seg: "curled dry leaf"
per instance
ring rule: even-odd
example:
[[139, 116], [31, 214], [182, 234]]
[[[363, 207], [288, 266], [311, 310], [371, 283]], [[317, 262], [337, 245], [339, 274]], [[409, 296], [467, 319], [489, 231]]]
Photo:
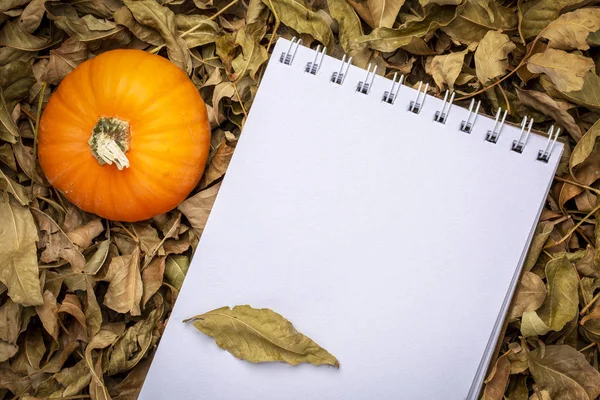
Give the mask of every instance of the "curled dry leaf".
[[205, 334], [214, 338], [218, 346], [229, 352], [237, 358], [255, 363], [281, 361], [294, 365], [301, 363], [310, 363], [316, 365], [329, 365], [339, 368], [339, 363], [336, 358], [312, 340], [296, 330], [292, 324], [282, 316], [268, 309], [255, 309], [246, 305], [236, 306], [232, 309], [225, 307], [187, 319], [183, 322], [191, 321], [196, 328]]
[[88, 223], [72, 231], [67, 233], [67, 235], [71, 240], [75, 244], [82, 248], [88, 248], [92, 243], [93, 239], [100, 235], [104, 231], [104, 227], [100, 219], [94, 219]]
[[143, 293], [142, 302], [142, 307], [145, 307], [146, 304], [162, 285], [165, 270], [166, 258], [165, 256], [157, 256], [149, 263], [147, 267], [143, 269], [142, 274]]
[[527, 63], [527, 67], [531, 73], [543, 73], [547, 75], [558, 89], [562, 92], [569, 92], [581, 90], [584, 82], [584, 77], [594, 66], [594, 61], [590, 58], [560, 50], [547, 48], [544, 52], [535, 54], [531, 56]]
[[506, 387], [508, 383], [509, 377], [511, 370], [511, 365], [508, 357], [511, 352], [510, 350], [497, 359], [485, 381], [485, 385], [482, 400], [503, 400]]

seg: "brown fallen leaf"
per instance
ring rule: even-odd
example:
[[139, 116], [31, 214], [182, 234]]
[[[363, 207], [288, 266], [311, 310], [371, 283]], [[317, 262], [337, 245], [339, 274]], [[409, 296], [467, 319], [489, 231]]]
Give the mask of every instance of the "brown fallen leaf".
[[511, 369], [510, 362], [507, 358], [511, 352], [510, 350], [499, 357], [495, 364], [493, 366], [489, 374], [485, 381], [485, 385], [483, 393], [482, 400], [503, 400]]
[[475, 53], [475, 61], [477, 77], [484, 86], [493, 79], [505, 74], [508, 66], [508, 56], [517, 46], [512, 42], [508, 36], [497, 31], [488, 31], [480, 42]]
[[548, 48], [544, 52], [535, 54], [528, 59], [527, 67], [531, 73], [543, 73], [547, 75], [561, 92], [566, 92], [577, 91], [583, 88], [584, 80], [584, 75], [594, 67], [594, 63], [592, 59], [584, 56], [555, 49]]
[[109, 286], [104, 299], [104, 304], [108, 307], [120, 313], [131, 313], [131, 315], [140, 315], [141, 311], [140, 304], [143, 292], [143, 285], [140, 270], [140, 252], [139, 247], [136, 247], [133, 253], [128, 255], [113, 258], [108, 268], [107, 275], [102, 279], [109, 282]]
[[573, 117], [552, 98], [545, 93], [532, 90], [526, 90], [518, 88], [515, 88], [517, 96], [522, 103], [535, 109], [552, 118], [560, 124], [563, 128], [567, 130], [576, 141], [580, 140], [583, 135], [583, 133]]
[[181, 203], [178, 208], [186, 217], [194, 229], [201, 235], [206, 223], [221, 184], [219, 183], [199, 192]]
[[572, 347], [565, 345], [554, 345], [541, 347], [529, 353], [529, 368], [537, 384], [542, 386], [548, 390], [549, 394], [553, 400], [584, 399], [596, 399], [600, 394], [600, 373], [590, 365], [582, 354]]
[[45, 329], [56, 342], [58, 342], [59, 329], [58, 316], [58, 306], [54, 294], [46, 289], [43, 296], [44, 304], [36, 307], [36, 312], [42, 323]]
[[579, 279], [576, 271], [571, 263], [565, 256], [551, 260], [546, 266], [546, 275], [548, 282], [548, 291], [546, 299], [540, 308], [536, 311], [524, 311], [521, 326], [521, 332], [525, 337], [545, 334], [552, 330], [557, 331], [561, 329], [577, 315], [579, 302], [578, 291]]
[[75, 244], [82, 248], [87, 248], [91, 246], [93, 239], [100, 235], [104, 231], [104, 227], [100, 219], [94, 219], [88, 223], [74, 230], [67, 233], [67, 235], [71, 240]]
[[537, 310], [544, 302], [546, 295], [546, 288], [541, 278], [537, 275], [531, 272], [525, 271], [522, 276], [517, 286], [507, 318], [511, 320], [522, 316], [524, 312]]
[[205, 334], [214, 338], [218, 346], [229, 352], [237, 358], [255, 363], [281, 361], [294, 365], [301, 363], [310, 363], [316, 365], [329, 365], [339, 368], [339, 361], [332, 355], [309, 338], [297, 331], [291, 323], [282, 316], [268, 309], [255, 309], [247, 305], [236, 306], [232, 309], [225, 307], [192, 317], [183, 321], [184, 323], [191, 321], [196, 328]]
[[540, 32], [540, 36], [549, 39], [549, 47], [566, 50], [575, 49], [586, 50], [590, 47], [586, 40], [589, 34], [600, 29], [600, 9], [591, 7], [576, 10], [562, 15], [558, 18], [550, 23], [547, 27]]

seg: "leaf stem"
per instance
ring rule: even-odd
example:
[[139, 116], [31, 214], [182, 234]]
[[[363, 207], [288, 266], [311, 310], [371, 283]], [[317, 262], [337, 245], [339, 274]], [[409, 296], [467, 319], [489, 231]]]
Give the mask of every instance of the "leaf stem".
[[245, 117], [245, 120], [247, 120], [248, 116], [247, 112], [245, 108], [240, 95], [237, 88], [237, 85], [234, 81], [233, 86], [233, 87], [239, 102]]
[[560, 244], [569, 239], [574, 232], [597, 211], [600, 210], [600, 204], [593, 209], [572, 228], [567, 233], [567, 234], [562, 237], [558, 242], [551, 243], [545, 246], [544, 245], [544, 249], [550, 248]]
[[536, 37], [532, 43], [530, 48], [519, 64], [510, 72], [503, 77], [492, 84], [479, 90], [464, 96], [455, 99], [455, 101], [459, 101], [463, 100], [468, 99], [477, 95], [483, 93], [492, 88], [498, 85], [507, 79], [519, 70], [526, 62], [532, 54], [531, 54], [534, 48], [536, 43], [540, 37], [540, 34], [544, 31], [542, 30]]
[[581, 184], [577, 182], [566, 179], [557, 176], [556, 175], [555, 180], [566, 183], [586, 189], [591, 191], [597, 194], [600, 194], [600, 190], [594, 188], [586, 185]]
[[584, 315], [589, 309], [600, 297], [600, 292], [596, 294], [588, 304], [580, 311], [580, 315]]

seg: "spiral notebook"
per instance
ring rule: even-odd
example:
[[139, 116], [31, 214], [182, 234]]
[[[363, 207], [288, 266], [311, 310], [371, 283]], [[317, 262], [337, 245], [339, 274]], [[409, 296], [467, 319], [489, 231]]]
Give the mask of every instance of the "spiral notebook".
[[[504, 123], [505, 114], [499, 110], [494, 119], [478, 114], [478, 103], [464, 109], [452, 104], [453, 95], [442, 99], [427, 95], [422, 84], [418, 90], [403, 85], [397, 75], [393, 81], [351, 65], [350, 59], [339, 60], [285, 39], [278, 39], [235, 152], [143, 388], [140, 399], [273, 400], [323, 400], [477, 399], [538, 220], [563, 150], [556, 130], [546, 137], [531, 132], [531, 123], [525, 120], [517, 127]], [[182, 319], [221, 307], [246, 304], [273, 309], [294, 323], [295, 327], [338, 358], [341, 369], [303, 364], [295, 367], [281, 363], [253, 364], [236, 359]]]

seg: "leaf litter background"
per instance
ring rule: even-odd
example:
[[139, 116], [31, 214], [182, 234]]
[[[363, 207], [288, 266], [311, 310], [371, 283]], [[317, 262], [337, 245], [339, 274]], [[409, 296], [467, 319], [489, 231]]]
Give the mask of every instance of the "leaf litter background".
[[[466, 0], [275, 0], [0, 0], [0, 319], [0, 399], [135, 399], [138, 393], [238, 139], [276, 37], [300, 36], [311, 48], [323, 43], [333, 57], [350, 54], [357, 66], [376, 64], [381, 75], [406, 74], [406, 83], [414, 87], [420, 80], [431, 83], [430, 94], [441, 95], [447, 89], [457, 91], [457, 103], [466, 107], [472, 97], [482, 101], [482, 111], [492, 115], [499, 106], [509, 110], [509, 121], [518, 122], [527, 115], [535, 119], [535, 128], [545, 132], [555, 121], [562, 129], [566, 151], [541, 218], [492, 368], [488, 374], [483, 398], [519, 400], [596, 399], [600, 394], [600, 183], [600, 124], [595, 124], [600, 116], [600, 14], [595, 1], [543, 0], [516, 1]], [[143, 49], [169, 58], [190, 75], [206, 102], [213, 132], [211, 156], [199, 187], [177, 209], [144, 222], [129, 224], [102, 220], [73, 206], [47, 183], [36, 159], [36, 133], [41, 109], [62, 78], [84, 60], [117, 47]], [[435, 315], [423, 315], [435, 324]]]

